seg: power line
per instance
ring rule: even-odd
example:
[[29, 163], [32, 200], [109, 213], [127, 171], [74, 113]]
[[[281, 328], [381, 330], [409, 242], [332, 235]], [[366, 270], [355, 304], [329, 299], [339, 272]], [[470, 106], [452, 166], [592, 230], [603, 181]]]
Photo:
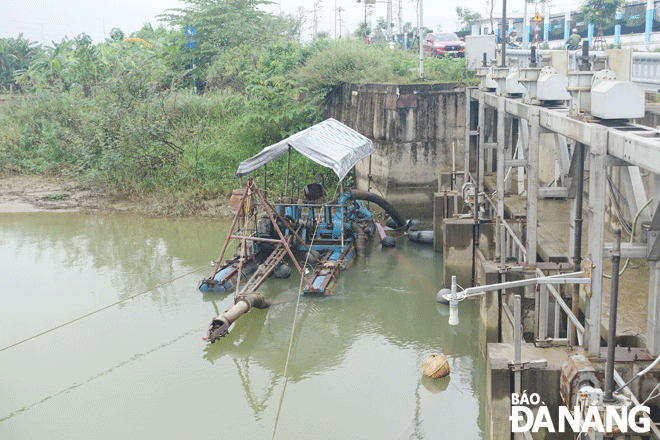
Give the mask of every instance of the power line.
[[171, 283], [179, 279], [187, 276], [199, 271], [207, 267], [206, 265], [174, 278], [166, 282], [161, 283], [146, 290], [108, 305], [79, 317], [59, 325], [10, 345], [0, 349], [1, 352], [46, 334], [95, 314], [119, 304], [135, 298], [144, 294]]

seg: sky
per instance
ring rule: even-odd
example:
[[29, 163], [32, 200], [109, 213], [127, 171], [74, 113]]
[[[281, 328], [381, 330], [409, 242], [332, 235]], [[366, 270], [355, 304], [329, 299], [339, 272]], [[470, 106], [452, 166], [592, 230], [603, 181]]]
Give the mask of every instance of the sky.
[[[112, 28], [119, 27], [127, 36], [143, 27], [143, 23], [150, 22], [154, 28], [161, 24], [156, 17], [167, 9], [184, 6], [177, 0], [60, 0], [56, 1], [36, 0], [3, 0], [0, 9], [0, 38], [16, 37], [21, 33], [29, 40], [48, 45], [53, 41], [60, 42], [65, 36], [72, 38], [85, 31], [97, 43], [108, 37]], [[423, 0], [423, 25], [434, 30], [453, 31], [458, 30], [457, 18], [455, 12], [457, 6], [466, 7], [487, 17], [486, 0]], [[335, 9], [343, 8], [341, 31], [343, 35], [356, 29], [359, 23], [364, 21], [364, 3], [359, 3], [355, 0], [323, 0], [319, 29], [328, 31], [331, 37], [335, 35]], [[313, 10], [313, 0], [275, 0], [274, 4], [265, 8], [270, 12], [295, 13], [298, 8]], [[416, 7], [412, 0], [402, 0], [403, 22], [410, 22], [416, 25]], [[563, 12], [576, 5], [570, 0], [550, 0], [552, 13]], [[523, 0], [507, 0], [507, 15], [522, 15]], [[384, 0], [379, 0], [375, 6], [372, 18], [373, 24], [379, 16], [386, 17], [387, 6]], [[304, 33], [307, 40], [311, 32], [311, 12]], [[502, 0], [496, 0], [495, 15], [501, 15]], [[395, 9], [399, 0], [393, 0]], [[341, 30], [337, 26], [337, 37]]]

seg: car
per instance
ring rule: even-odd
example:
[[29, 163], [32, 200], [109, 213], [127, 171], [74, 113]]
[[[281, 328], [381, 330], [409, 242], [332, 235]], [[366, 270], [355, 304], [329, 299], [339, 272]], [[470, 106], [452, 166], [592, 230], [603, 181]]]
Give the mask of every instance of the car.
[[430, 33], [426, 36], [423, 47], [425, 55], [441, 57], [445, 55], [459, 57], [464, 57], [465, 53], [465, 44], [456, 34], [451, 32], [447, 33]]

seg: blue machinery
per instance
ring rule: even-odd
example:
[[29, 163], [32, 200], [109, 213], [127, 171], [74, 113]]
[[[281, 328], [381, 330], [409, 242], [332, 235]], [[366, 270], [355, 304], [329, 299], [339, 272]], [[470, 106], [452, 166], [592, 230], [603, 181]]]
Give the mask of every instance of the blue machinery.
[[[235, 215], [213, 273], [201, 282], [199, 288], [203, 292], [223, 292], [236, 288], [234, 305], [213, 319], [204, 339], [211, 343], [227, 334], [230, 325], [253, 307], [262, 308], [268, 307], [269, 303], [257, 290], [268, 276], [285, 277], [291, 272], [283, 261], [287, 255], [303, 279], [305, 294], [328, 294], [336, 283], [339, 272], [349, 266], [357, 255], [364, 254], [368, 238], [376, 230], [371, 214], [362, 201], [367, 201], [380, 205], [390, 216], [398, 228], [406, 223], [392, 206], [382, 198], [369, 192], [356, 190], [343, 191], [343, 182], [338, 200], [327, 202], [325, 188], [317, 182], [306, 186], [304, 199], [283, 196], [274, 204], [268, 203], [251, 176], [245, 188], [233, 193], [231, 205]], [[240, 164], [235, 177], [242, 178], [264, 165], [264, 183], [267, 164], [285, 154], [289, 155], [285, 188], [289, 189], [290, 152], [294, 149], [315, 162], [334, 171], [341, 182], [359, 161], [370, 156], [374, 149], [371, 140], [334, 119], [330, 118], [268, 147]], [[314, 272], [308, 278], [300, 266], [294, 252], [314, 265]], [[234, 256], [223, 263], [223, 258], [231, 240], [234, 242]]]

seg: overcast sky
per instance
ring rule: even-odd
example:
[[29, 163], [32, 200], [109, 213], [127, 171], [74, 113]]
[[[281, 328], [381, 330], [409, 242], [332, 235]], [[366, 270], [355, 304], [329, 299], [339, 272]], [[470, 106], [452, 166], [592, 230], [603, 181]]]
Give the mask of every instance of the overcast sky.
[[[169, 8], [182, 7], [178, 0], [60, 0], [56, 1], [36, 0], [2, 0], [0, 11], [0, 37], [17, 37], [20, 32], [29, 40], [50, 45], [52, 40], [58, 42], [65, 36], [72, 38], [84, 32], [91, 36], [95, 43], [102, 41], [114, 27], [118, 27], [127, 35], [140, 29], [145, 22], [150, 22], [155, 28], [160, 24], [155, 17]], [[455, 12], [457, 6], [467, 7], [488, 17], [485, 0], [423, 0], [423, 26], [435, 29], [440, 25], [444, 31], [457, 31], [457, 18]], [[323, 0], [319, 30], [327, 30], [333, 37], [335, 32], [335, 8], [340, 7], [344, 10], [341, 14], [343, 23], [342, 34], [354, 31], [359, 23], [364, 20], [364, 3], [358, 4], [356, 0]], [[272, 12], [294, 13], [299, 6], [309, 10], [313, 10], [313, 0], [278, 0], [267, 9]], [[411, 0], [402, 0], [403, 18], [404, 23], [408, 21], [416, 25], [415, 5]], [[569, 0], [550, 0], [552, 13], [561, 12], [577, 5]], [[523, 0], [507, 0], [507, 14], [522, 15]], [[385, 0], [379, 0], [374, 9], [372, 23], [379, 17], [385, 17], [387, 9]], [[496, 15], [501, 15], [502, 0], [496, 0]], [[311, 13], [305, 34], [311, 34]], [[393, 0], [396, 9], [399, 0]], [[533, 12], [534, 7], [530, 5], [529, 10]]]

